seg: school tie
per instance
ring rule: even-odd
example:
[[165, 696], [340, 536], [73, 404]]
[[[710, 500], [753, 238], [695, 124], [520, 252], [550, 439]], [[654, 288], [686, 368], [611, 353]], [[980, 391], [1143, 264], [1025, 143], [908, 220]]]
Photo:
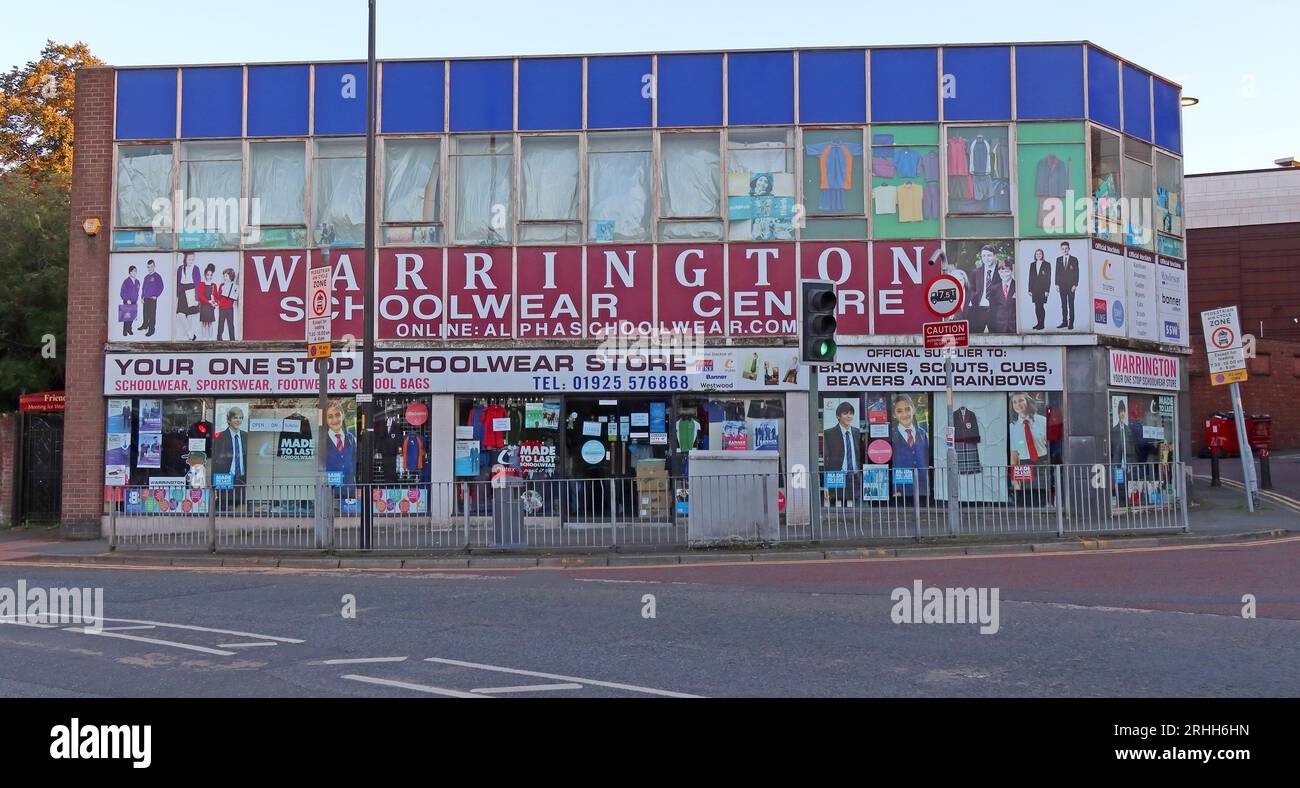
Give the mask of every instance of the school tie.
[[240, 435], [237, 431], [233, 433], [234, 463], [234, 475], [237, 477], [243, 475], [242, 464], [242, 453], [240, 439]]
[[344, 447], [344, 443], [343, 438], [341, 434], [336, 435], [336, 445], [339, 451], [342, 452]]
[[906, 437], [909, 448], [915, 448], [915, 442], [913, 437], [912, 428], [906, 428]]
[[1028, 451], [1030, 461], [1037, 461], [1039, 457], [1031, 431], [1030, 422], [1026, 420], [1022, 422], [1024, 428], [1026, 444]]
[[842, 430], [842, 434], [844, 442], [845, 466], [844, 470], [849, 471], [855, 470], [855, 459], [853, 449], [853, 444], [851, 440], [849, 430]]

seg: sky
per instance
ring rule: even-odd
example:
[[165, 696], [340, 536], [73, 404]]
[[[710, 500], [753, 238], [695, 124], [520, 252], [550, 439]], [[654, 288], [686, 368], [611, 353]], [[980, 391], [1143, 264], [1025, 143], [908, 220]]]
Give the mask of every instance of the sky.
[[[1187, 173], [1267, 168], [1278, 158], [1300, 155], [1300, 67], [1296, 62], [1293, 0], [1258, 0], [1162, 2], [1095, 0], [1079, 3], [1032, 0], [893, 2], [825, 0], [807, 4], [761, 0], [737, 2], [594, 0], [485, 0], [451, 3], [414, 0], [378, 0], [377, 50], [379, 58], [611, 53], [641, 51], [1089, 40], [1183, 86], [1185, 95], [1199, 97], [1200, 104], [1184, 111], [1184, 149]], [[96, 55], [112, 65], [186, 64], [340, 60], [366, 57], [366, 0], [226, 0], [219, 2], [140, 0], [61, 0], [45, 3], [0, 0], [0, 70], [35, 59], [47, 39], [63, 42], [85, 41]]]

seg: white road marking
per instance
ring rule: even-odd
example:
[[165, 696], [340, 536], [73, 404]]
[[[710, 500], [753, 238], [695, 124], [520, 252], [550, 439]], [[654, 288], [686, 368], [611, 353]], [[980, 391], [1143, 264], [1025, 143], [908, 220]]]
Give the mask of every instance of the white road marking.
[[44, 624], [32, 622], [19, 621], [11, 619], [0, 619], [0, 624], [9, 624], [21, 626], [25, 626], [35, 628], [43, 628], [47, 629], [51, 628], [55, 628], [59, 625], [51, 624]]
[[399, 657], [385, 657], [332, 659], [314, 662], [309, 664], [336, 665], [362, 664], [379, 663], [392, 663], [405, 661], [407, 657], [401, 656]]
[[623, 584], [661, 584], [663, 581], [653, 580], [633, 580], [619, 579], [597, 578], [573, 578], [579, 582], [591, 582], [600, 583]]
[[566, 682], [572, 682], [595, 686], [599, 686], [647, 694], [680, 698], [698, 698], [702, 696], [619, 683], [594, 680], [483, 664], [435, 657], [423, 661], [457, 666]]
[[115, 622], [133, 624], [149, 625], [235, 636], [286, 643], [299, 644], [304, 643], [304, 640], [239, 631], [157, 621], [110, 618], [105, 617], [100, 620], [107, 622]]
[[241, 648], [258, 647], [275, 646], [279, 644], [272, 642], [246, 642], [244, 643], [230, 643], [218, 644], [218, 647], [227, 649], [232, 648]]
[[200, 646], [155, 638], [150, 638], [124, 634], [118, 632], [98, 631], [83, 628], [82, 633], [102, 637], [110, 637], [172, 647], [214, 655], [229, 656], [235, 655], [237, 652]]
[[583, 689], [583, 684], [563, 683], [562, 684], [528, 685], [505, 687], [480, 688], [472, 689], [470, 692], [484, 694], [497, 694], [553, 691]]
[[461, 698], [481, 698], [489, 696], [456, 690], [406, 682], [353, 674], [345, 674], [340, 677], [347, 680], [405, 689], [430, 694]]
[[[129, 625], [127, 626], [101, 627], [101, 631], [117, 631], [132, 630], [155, 629], [155, 625]], [[71, 629], [76, 629], [75, 627]]]

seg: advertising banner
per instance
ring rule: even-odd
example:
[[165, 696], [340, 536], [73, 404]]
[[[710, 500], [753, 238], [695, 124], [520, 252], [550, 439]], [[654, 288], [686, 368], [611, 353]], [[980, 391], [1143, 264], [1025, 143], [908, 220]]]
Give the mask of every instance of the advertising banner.
[[378, 252], [377, 335], [379, 339], [442, 338], [444, 313], [443, 249], [383, 249]]
[[943, 272], [941, 246], [939, 240], [917, 240], [913, 241], [878, 241], [872, 245], [871, 278], [873, 297], [873, 334], [920, 334], [923, 323], [933, 318], [925, 305], [926, 291], [930, 282]]
[[[319, 250], [266, 250], [244, 252], [244, 339], [252, 340], [304, 341], [305, 296], [307, 289], [307, 271]], [[334, 340], [363, 336], [364, 264], [363, 253], [359, 250], [336, 249], [331, 252], [332, 282], [332, 332]]]
[[653, 247], [649, 245], [630, 245], [626, 246], [588, 246], [585, 266], [587, 306], [586, 316], [587, 336], [597, 339], [616, 334], [627, 335], [648, 334], [653, 331]]
[[769, 244], [731, 244], [727, 256], [727, 279], [730, 293], [729, 332], [731, 336], [774, 335], [793, 335], [798, 333], [796, 251], [793, 243]]
[[513, 300], [513, 257], [511, 248], [452, 248], [447, 251], [447, 299], [445, 336], [449, 339], [499, 339], [513, 336], [514, 305]]
[[1151, 388], [1177, 391], [1180, 387], [1180, 359], [1175, 356], [1165, 356], [1111, 348], [1109, 352], [1109, 380], [1112, 385], [1128, 387]]
[[835, 282], [838, 302], [837, 319], [837, 332], [843, 334], [870, 334], [869, 275], [869, 258], [868, 243], [864, 242], [807, 243], [800, 245], [800, 279]]
[[[172, 253], [115, 253], [110, 256], [108, 296], [108, 340], [116, 342], [158, 342], [171, 340], [174, 323], [182, 319], [174, 314], [175, 279]], [[195, 295], [195, 315], [198, 302]], [[190, 340], [188, 333], [183, 339]], [[195, 289], [192, 283], [188, 290]]]
[[1159, 285], [1159, 316], [1162, 329], [1161, 341], [1182, 346], [1190, 346], [1187, 274], [1185, 261], [1171, 257], [1159, 256], [1157, 262]]
[[1092, 311], [1090, 302], [1090, 258], [1087, 239], [1044, 239], [1031, 241], [1021, 241], [1018, 246], [1015, 276], [1018, 290], [1019, 331], [1024, 334], [1034, 333], [1087, 332], [1092, 328]]
[[1155, 342], [1161, 341], [1163, 332], [1159, 317], [1160, 309], [1159, 287], [1155, 254], [1139, 249], [1127, 248], [1126, 252], [1128, 285], [1128, 302], [1130, 323], [1128, 333], [1130, 338]]
[[583, 292], [582, 249], [578, 247], [561, 247], [553, 249], [520, 246], [517, 250], [517, 338], [524, 339], [577, 338], [583, 336], [582, 314]]
[[725, 333], [724, 247], [718, 244], [684, 245], [672, 244], [659, 246], [657, 263], [658, 323], [660, 333], [687, 334], [698, 336], [719, 336]]
[[1126, 284], [1124, 248], [1116, 244], [1093, 239], [1091, 246], [1090, 260], [1092, 295], [1092, 322], [1095, 333], [1121, 337], [1127, 335], [1129, 320], [1127, 305], [1128, 288]]

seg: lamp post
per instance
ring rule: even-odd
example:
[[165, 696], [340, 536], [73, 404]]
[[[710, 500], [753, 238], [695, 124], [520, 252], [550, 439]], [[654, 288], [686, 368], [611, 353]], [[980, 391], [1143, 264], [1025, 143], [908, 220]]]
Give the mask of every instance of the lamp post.
[[374, 316], [374, 303], [376, 284], [376, 231], [375, 198], [377, 73], [376, 58], [376, 0], [368, 0], [367, 119], [365, 173], [365, 286], [363, 306], [364, 338], [362, 353], [362, 391], [358, 397], [358, 437], [360, 518], [359, 549], [366, 550], [371, 548], [372, 507], [370, 486], [373, 480], [373, 427], [374, 347], [375, 339]]

